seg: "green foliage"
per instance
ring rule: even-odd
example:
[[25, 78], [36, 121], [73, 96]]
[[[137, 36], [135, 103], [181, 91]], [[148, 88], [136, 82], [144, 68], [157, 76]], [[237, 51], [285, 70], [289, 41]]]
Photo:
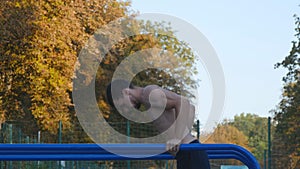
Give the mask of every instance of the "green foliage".
[[259, 117], [258, 115], [247, 113], [248, 114], [243, 113], [235, 116], [233, 121], [229, 123], [237, 128], [242, 132], [244, 133], [248, 140], [248, 145], [251, 149], [253, 151], [251, 151], [254, 155], [261, 163], [263, 162], [264, 152], [267, 148], [267, 136], [268, 130], [267, 132], [268, 126], [268, 118], [263, 117]]
[[282, 98], [277, 108], [274, 112], [275, 116], [274, 119], [277, 123], [276, 127], [275, 142], [278, 144], [273, 144], [274, 156], [274, 165], [292, 169], [300, 167], [300, 108], [300, 18], [295, 15], [296, 23], [295, 21], [296, 27], [296, 35], [295, 33], [296, 40], [292, 42], [292, 48], [289, 55], [280, 63], [275, 64], [276, 68], [280, 67], [287, 68], [288, 72], [283, 79], [284, 85], [283, 89]]
[[[220, 124], [218, 126], [214, 131], [212, 135], [210, 136], [206, 142], [217, 143], [231, 143], [236, 144], [242, 146], [252, 152], [253, 154], [262, 165], [264, 156], [264, 150], [267, 150], [267, 140], [268, 118], [259, 116], [254, 114], [246, 113], [248, 114], [242, 113], [242, 114], [234, 116], [234, 119], [230, 120], [225, 120]], [[274, 126], [271, 126], [273, 131]]]

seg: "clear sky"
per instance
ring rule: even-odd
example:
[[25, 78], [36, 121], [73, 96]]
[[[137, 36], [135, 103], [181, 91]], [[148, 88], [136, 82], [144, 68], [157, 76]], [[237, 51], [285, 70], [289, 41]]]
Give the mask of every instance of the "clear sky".
[[[270, 116], [269, 111], [275, 108], [280, 99], [282, 84], [281, 80], [285, 73], [284, 69], [274, 69], [274, 64], [283, 60], [288, 54], [291, 48], [291, 41], [295, 39], [294, 35], [295, 23], [294, 14], [300, 15], [299, 0], [217, 0], [204, 1], [202, 0], [186, 0], [182, 1], [176, 0], [132, 0], [132, 8], [142, 13], [161, 13], [171, 15], [183, 19], [198, 28], [208, 39], [215, 49], [223, 67], [226, 83], [226, 102], [222, 118], [231, 118], [235, 115], [243, 112], [248, 113], [254, 113], [263, 116]], [[203, 95], [208, 94], [206, 91], [209, 87], [209, 82], [205, 77], [200, 84], [203, 91]], [[201, 104], [209, 104], [207, 101], [203, 100]], [[202, 112], [198, 118], [203, 119]], [[202, 98], [209, 98], [208, 95]]]

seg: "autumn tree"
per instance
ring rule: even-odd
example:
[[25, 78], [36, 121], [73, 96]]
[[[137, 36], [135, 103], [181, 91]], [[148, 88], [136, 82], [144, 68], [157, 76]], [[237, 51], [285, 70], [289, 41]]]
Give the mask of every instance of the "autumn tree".
[[292, 42], [292, 48], [288, 56], [281, 62], [275, 65], [276, 68], [281, 67], [286, 68], [288, 72], [283, 78], [284, 85], [283, 88], [282, 98], [276, 109], [274, 111], [275, 116], [274, 119], [276, 123], [275, 138], [272, 149], [273, 153], [273, 165], [277, 168], [283, 168], [294, 169], [300, 167], [300, 107], [300, 18], [297, 16], [295, 16], [296, 22], [296, 35], [295, 33], [296, 40]]
[[[232, 144], [236, 144], [245, 148], [249, 150], [250, 151], [251, 149], [248, 144], [249, 144], [247, 136], [243, 135], [245, 134], [237, 128], [232, 125], [228, 124], [228, 121], [225, 120], [223, 123], [218, 125], [211, 135], [210, 133], [209, 136], [205, 141], [205, 143], [211, 143], [216, 144], [221, 143]], [[211, 162], [214, 164], [220, 164], [218, 165], [224, 164], [233, 165], [242, 164], [234, 160], [215, 160]]]
[[65, 129], [70, 127], [73, 119], [75, 119], [71, 101], [72, 83], [74, 67], [78, 54], [88, 38], [94, 33], [96, 29], [116, 19], [127, 15], [130, 3], [116, 0], [92, 0], [88, 1], [82, 0], [76, 1], [66, 0], [15, 0], [13, 1], [0, 1], [0, 89], [0, 107], [1, 121], [25, 121], [29, 122], [24, 127], [29, 133], [33, 133], [39, 130], [48, 131], [52, 133], [56, 133], [58, 126], [58, 121], [62, 121]]

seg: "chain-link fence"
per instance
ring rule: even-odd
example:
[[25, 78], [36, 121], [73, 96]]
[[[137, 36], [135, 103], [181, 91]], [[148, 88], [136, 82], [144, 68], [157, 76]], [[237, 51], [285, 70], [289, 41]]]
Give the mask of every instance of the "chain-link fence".
[[[136, 160], [132, 161], [0, 161], [0, 165], [1, 169], [97, 169], [164, 169], [171, 169], [176, 168], [176, 164], [175, 160], [143, 160], [141, 161]], [[58, 130], [55, 134], [44, 131], [30, 132], [28, 134], [26, 127], [26, 122], [8, 122], [1, 124], [0, 135], [0, 142], [5, 144], [26, 143], [41, 143], [39, 144], [48, 143], [92, 143], [91, 139], [89, 138], [80, 126], [79, 122], [73, 126], [71, 130], [64, 130], [62, 125], [60, 122]], [[116, 129], [121, 133], [128, 135], [126, 136], [140, 137], [144, 137], [151, 136], [155, 135], [156, 131], [151, 126], [147, 125], [137, 125], [128, 121], [123, 122], [110, 122], [110, 125]], [[103, 133], [103, 137], [109, 137], [109, 135]], [[127, 141], [130, 143], [130, 140]]]

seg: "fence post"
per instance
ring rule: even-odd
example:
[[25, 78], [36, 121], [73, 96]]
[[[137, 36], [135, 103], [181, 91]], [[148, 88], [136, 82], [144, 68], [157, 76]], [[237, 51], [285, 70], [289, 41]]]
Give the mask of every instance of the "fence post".
[[264, 153], [264, 169], [267, 169], [267, 165], [266, 160], [267, 156], [266, 158], [267, 154], [267, 150], [265, 148]]
[[38, 143], [41, 143], [41, 131], [38, 131], [37, 140]]
[[[130, 122], [128, 119], [126, 124], [127, 128], [127, 143], [130, 143]], [[127, 169], [130, 169], [131, 168], [131, 164], [129, 160], [127, 162]]]
[[271, 169], [271, 160], [272, 162], [271, 157], [271, 117], [268, 117], [268, 169]]
[[13, 135], [12, 137], [13, 133], [12, 128], [12, 124], [7, 125], [9, 126], [9, 144], [12, 144], [13, 142], [13, 137], [12, 139]]
[[201, 140], [200, 139], [200, 120], [197, 120], [197, 139]]
[[[18, 143], [22, 143], [22, 132], [20, 127], [18, 127]], [[22, 164], [22, 163], [20, 160], [18, 163], [18, 168], [21, 168]]]
[[[13, 137], [12, 139], [13, 135], [12, 137], [13, 133], [12, 129], [13, 130], [12, 128], [12, 124], [10, 124], [8, 125], [9, 133], [9, 144], [12, 144], [13, 142]], [[9, 161], [9, 169], [12, 169], [12, 161]]]
[[59, 121], [58, 135], [58, 143], [62, 143], [62, 121]]
[[[60, 119], [59, 123], [58, 134], [58, 142], [59, 144], [62, 143], [62, 122]], [[61, 169], [61, 165], [62, 167], [61, 162], [62, 161], [59, 161], [58, 164], [58, 168]]]
[[3, 123], [1, 124], [0, 137], [0, 142], [3, 143], [4, 143], [4, 133], [5, 129], [4, 126], [5, 128], [5, 123]]
[[[38, 131], [37, 136], [37, 143], [40, 143], [41, 142], [40, 137], [41, 139], [41, 131]], [[40, 165], [40, 161], [37, 161], [37, 168], [41, 168], [39, 167]]]

